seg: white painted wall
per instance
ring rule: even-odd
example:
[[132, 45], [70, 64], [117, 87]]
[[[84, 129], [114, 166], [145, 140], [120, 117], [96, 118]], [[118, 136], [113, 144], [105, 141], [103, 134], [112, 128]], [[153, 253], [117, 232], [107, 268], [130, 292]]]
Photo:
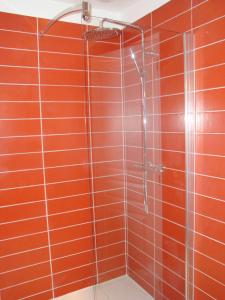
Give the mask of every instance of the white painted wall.
[[[105, 17], [128, 22], [133, 22], [171, 0], [89, 0], [90, 3], [92, 3], [92, 16]], [[75, 5], [79, 6], [81, 4], [81, 0], [0, 0], [0, 11], [13, 13], [31, 16], [51, 19], [60, 12], [65, 9], [71, 6]], [[77, 23], [81, 22], [80, 14], [69, 16], [63, 20], [66, 21]], [[98, 25], [98, 20], [93, 18], [92, 24]]]

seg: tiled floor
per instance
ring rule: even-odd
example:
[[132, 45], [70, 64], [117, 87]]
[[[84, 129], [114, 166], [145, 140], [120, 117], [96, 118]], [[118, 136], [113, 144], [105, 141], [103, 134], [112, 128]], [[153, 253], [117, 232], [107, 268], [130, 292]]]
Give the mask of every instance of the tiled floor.
[[127, 300], [125, 299], [134, 300], [152, 300], [154, 299], [137, 284], [130, 278], [126, 276], [123, 276], [99, 285], [96, 287], [86, 288], [76, 292], [68, 294], [64, 296], [57, 298], [57, 300]]

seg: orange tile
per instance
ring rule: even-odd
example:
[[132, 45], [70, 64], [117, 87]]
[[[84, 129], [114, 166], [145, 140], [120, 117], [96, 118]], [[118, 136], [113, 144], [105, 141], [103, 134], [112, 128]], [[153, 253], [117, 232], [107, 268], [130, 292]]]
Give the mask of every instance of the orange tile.
[[92, 119], [91, 125], [92, 127], [92, 131], [95, 132], [120, 131], [122, 131], [122, 118], [120, 117], [113, 117], [111, 118], [100, 118]]
[[129, 72], [125, 73], [124, 80], [124, 85], [127, 86], [136, 84], [140, 82], [140, 78], [138, 73], [136, 69], [135, 68], [134, 70], [132, 65], [132, 69], [129, 70]]
[[45, 233], [41, 233], [33, 235], [31, 240], [30, 236], [18, 237], [20, 238], [6, 240], [1, 244], [0, 253], [1, 256], [4, 256], [21, 252], [34, 249], [36, 248], [47, 247], [48, 245], [48, 236], [46, 231]]
[[93, 147], [97, 147], [112, 146], [118, 146], [123, 144], [123, 134], [122, 132], [110, 133], [110, 136], [107, 132], [105, 133], [96, 133], [92, 134], [92, 143]]
[[42, 105], [43, 117], [49, 118], [66, 117], [85, 117], [85, 105], [82, 103], [59, 103], [56, 102], [52, 103], [43, 103]]
[[94, 181], [94, 187], [95, 191], [98, 191], [111, 189], [122, 188], [123, 186], [124, 179], [123, 176], [117, 175], [119, 176], [112, 176], [100, 178], [95, 178]]
[[[155, 45], [159, 47], [159, 52], [161, 60], [162, 59], [168, 58], [172, 56], [180, 54], [181, 58], [183, 55], [183, 42], [182, 35], [180, 34], [178, 35], [177, 33], [177, 35], [167, 40], [168, 39], [161, 41], [160, 39], [157, 43], [157, 44], [160, 43], [159, 45]], [[166, 60], [165, 62], [162, 64], [166, 64]], [[160, 61], [160, 67], [161, 65], [162, 61], [161, 63]]]
[[18, 206], [4, 207], [0, 208], [0, 212], [1, 222], [3, 223], [8, 222], [17, 221], [25, 219], [38, 217], [46, 215], [45, 214], [45, 207], [44, 202], [36, 202], [38, 203], [27, 204]]
[[76, 211], [72, 212], [66, 212], [62, 214], [53, 215], [49, 216], [49, 224], [50, 230], [62, 227], [84, 223], [88, 222], [92, 222], [92, 214], [91, 209], [85, 209], [83, 210]]
[[223, 88], [218, 88], [220, 89], [211, 90], [199, 91], [195, 93], [196, 97], [196, 99], [197, 111], [216, 110], [224, 110], [224, 101], [223, 101], [225, 93], [225, 89]]
[[110, 245], [102, 248], [98, 248], [97, 251], [98, 259], [101, 260], [111, 257], [112, 257], [124, 254], [125, 248], [125, 244], [122, 240], [122, 242], [114, 244], [115, 245]]
[[[128, 259], [128, 273], [132, 278], [132, 274], [137, 274], [135, 279], [143, 288], [143, 284], [145, 281], [149, 283], [149, 286], [153, 286], [154, 284], [153, 269], [146, 270], [148, 269], [146, 268], [145, 268], [133, 257], [132, 257], [129, 252]], [[138, 278], [141, 281], [137, 281]], [[135, 273], [132, 273], [133, 272]]]
[[53, 259], [52, 264], [53, 268], [53, 272], [56, 273], [61, 272], [65, 270], [69, 270], [69, 269], [81, 267], [82, 265], [86, 265], [91, 264], [94, 260], [94, 251], [87, 251], [89, 252], [80, 253], [76, 254], [66, 257], [58, 259]]
[[69, 241], [66, 243], [61, 244], [53, 246], [52, 247], [52, 255], [53, 259], [59, 258], [65, 256], [72, 255], [76, 255], [74, 254], [78, 253], [91, 250], [94, 249], [94, 242], [92, 237], [84, 237], [84, 238], [73, 241]]
[[99, 43], [94, 42], [90, 42], [89, 45], [89, 55], [102, 56], [115, 57], [119, 58], [120, 56], [120, 48], [118, 44], [114, 43], [110, 43], [98, 42]]
[[78, 39], [67, 39], [59, 37], [49, 36], [44, 36], [39, 40], [40, 44], [40, 51], [59, 52], [63, 53], [78, 54], [83, 55], [84, 44], [82, 40]]
[[[15, 137], [11, 138], [6, 138], [2, 139], [0, 147], [0, 150], [1, 154], [14, 154], [15, 152], [15, 157], [17, 157], [16, 153], [35, 152], [40, 152], [41, 150], [41, 142], [40, 137]], [[31, 157], [33, 157], [37, 156], [34, 154], [34, 156], [31, 155]]]
[[24, 49], [33, 50], [37, 50], [37, 40], [35, 35], [17, 32], [3, 31], [1, 31], [1, 47], [13, 48]]
[[120, 60], [118, 59], [109, 58], [105, 57], [100, 57], [90, 56], [89, 59], [89, 64], [90, 70], [95, 71], [100, 71], [107, 72], [105, 71], [114, 72], [120, 72], [120, 68], [121, 68], [120, 64]]
[[168, 203], [170, 203], [180, 207], [183, 208], [185, 207], [185, 192], [184, 190], [180, 190], [170, 186], [164, 186], [160, 184], [156, 184], [155, 187], [155, 195], [156, 199], [164, 201]]
[[185, 187], [185, 173], [181, 171], [175, 170], [173, 170], [165, 169], [162, 175], [162, 180], [163, 184], [168, 185], [182, 189], [186, 188]]
[[[94, 117], [114, 116], [122, 116], [122, 102], [116, 103], [100, 103], [92, 102], [91, 105], [91, 116]], [[120, 100], [119, 98], [118, 100]]]
[[36, 135], [40, 134], [40, 121], [38, 120], [31, 120], [27, 119], [29, 120], [1, 120], [1, 131], [0, 135], [3, 137], [12, 136], [34, 135]]
[[219, 19], [214, 21], [200, 27], [195, 30], [194, 29], [195, 39], [195, 47], [199, 47], [224, 39], [225, 33], [225, 18], [221, 18]]
[[58, 183], [47, 185], [47, 191], [48, 197], [49, 199], [54, 198], [62, 197], [67, 196], [71, 196], [76, 194], [80, 194], [87, 193], [89, 190], [88, 180], [79, 180], [78, 181], [74, 181]]
[[[196, 49], [195, 54], [195, 67], [196, 69], [203, 68], [211, 66], [218, 64], [220, 64], [224, 62], [224, 57], [221, 55], [224, 53], [225, 49], [225, 42], [220, 42], [215, 44], [198, 49]], [[216, 56], [215, 54], [216, 52]]]
[[196, 89], [199, 90], [210, 88], [221, 87], [219, 86], [224, 86], [225, 82], [224, 80], [225, 74], [225, 67], [223, 64], [222, 66], [218, 66], [212, 67], [205, 69], [196, 71], [196, 77], [195, 75], [196, 81]]
[[26, 235], [43, 231], [46, 231], [46, 219], [44, 216], [43, 218], [39, 218], [34, 220], [27, 220], [14, 223], [10, 223], [2, 225], [1, 239], [15, 238], [15, 237], [19, 236]]
[[57, 167], [53, 169], [47, 169], [46, 172], [46, 179], [47, 183], [57, 182], [73, 180], [89, 178], [89, 172], [87, 164], [82, 166], [66, 167]]
[[193, 9], [193, 27], [196, 27], [209, 22], [213, 20], [223, 16], [225, 13], [225, 5], [219, 0], [216, 0], [212, 1], [207, 1], [198, 6]]
[[179, 275], [184, 278], [185, 270], [185, 261], [181, 261], [179, 260], [174, 256], [169, 253], [165, 252], [162, 249], [160, 252], [160, 250], [156, 252], [156, 260], [163, 266], [167, 268], [171, 271], [172, 271], [176, 270], [176, 274]]
[[43, 174], [42, 170], [36, 170], [34, 171], [18, 171], [11, 173], [0, 173], [0, 189], [4, 189], [21, 187], [25, 186], [34, 185], [39, 185], [43, 184]]
[[17, 14], [13, 14], [9, 13], [1, 12], [1, 16], [0, 27], [2, 29], [12, 30], [29, 32], [34, 33], [36, 33], [36, 18], [28, 16], [25, 16]]
[[99, 274], [99, 282], [104, 282], [118, 277], [122, 276], [126, 274], [126, 268], [122, 266], [121, 268], [115, 270], [109, 271], [106, 273]]
[[25, 169], [29, 169], [42, 168], [42, 158], [41, 154], [16, 154], [18, 155], [2, 156], [1, 159], [2, 163], [0, 169], [1, 172], [7, 171], [20, 170]]
[[154, 264], [154, 260], [145, 254], [143, 253], [138, 249], [134, 247], [130, 244], [128, 244], [128, 255], [131, 257], [135, 258], [136, 261], [143, 266], [145, 266], [145, 269], [149, 270], [153, 270]]
[[37, 66], [37, 55], [36, 53], [31, 51], [27, 51], [12, 49], [0, 49], [0, 64], [2, 65], [6, 65], [25, 66], [33, 67]]
[[90, 74], [90, 84], [91, 86], [95, 86], [118, 87], [118, 89], [121, 85], [121, 77], [120, 73], [113, 73], [97, 72], [91, 71]]
[[[12, 287], [3, 291], [2, 290], [2, 295], [3, 299], [7, 299], [12, 300], [17, 298], [21, 298], [28, 297], [31, 299], [31, 297], [29, 296], [41, 293], [45, 291], [51, 290], [51, 280], [50, 276], [47, 277], [42, 279], [35, 279], [39, 276], [37, 272], [37, 277], [34, 277], [34, 280], [32, 281], [18, 286]], [[52, 294], [53, 293], [49, 292], [47, 294], [49, 298], [48, 299], [52, 298]], [[41, 299], [45, 299], [45, 295], [46, 294], [42, 295]], [[33, 279], [32, 277], [28, 278], [27, 277], [27, 282], [31, 278]], [[32, 299], [37, 299], [35, 298], [32, 297]]]
[[96, 275], [95, 264], [91, 264], [87, 266], [83, 266], [79, 268], [77, 268], [73, 270], [66, 271], [62, 273], [56, 274], [54, 277], [54, 284], [56, 288], [59, 286], [65, 285], [65, 284], [83, 280], [92, 276], [94, 276]]
[[72, 227], [65, 228], [52, 231], [50, 233], [52, 244], [60, 243], [75, 239], [78, 239], [86, 237], [91, 236], [93, 232], [93, 227], [92, 229], [93, 224], [89, 223], [90, 224], [75, 225]]
[[190, 7], [190, 2], [187, 0], [183, 0], [179, 1], [175, 0], [168, 3], [159, 8], [152, 13], [152, 18], [153, 26], [159, 25], [160, 23], [164, 22], [169, 19], [188, 10]]
[[37, 86], [21, 85], [23, 86], [11, 85], [1, 85], [0, 88], [0, 100], [3, 101], [34, 101], [38, 100], [38, 88]]
[[168, 95], [172, 94], [183, 93], [184, 89], [184, 76], [182, 75], [176, 75], [174, 76], [161, 79], [160, 80], [160, 89], [161, 95]]
[[[184, 133], [162, 133], [161, 136], [161, 144], [163, 149], [167, 150], [184, 151], [185, 147], [185, 138]], [[159, 134], [156, 134], [155, 138], [156, 142], [160, 137]], [[166, 124], [165, 125], [166, 127]]]
[[223, 247], [224, 247], [223, 244], [214, 240], [210, 239], [211, 238], [197, 233], [195, 235], [195, 250], [222, 263], [225, 263], [225, 255]]
[[52, 134], [71, 133], [84, 133], [86, 128], [85, 123], [85, 119], [83, 118], [75, 118], [77, 119], [70, 118], [72, 119], [57, 119], [59, 120], [51, 119], [47, 119], [49, 120], [44, 119], [43, 122], [43, 129], [45, 134]]
[[118, 216], [120, 216], [124, 214], [124, 202], [120, 203], [100, 207], [95, 207], [95, 218], [98, 220], [102, 219], [111, 218]]
[[72, 135], [59, 136], [50, 136], [44, 137], [44, 145], [45, 151], [56, 150], [63, 150], [67, 149], [69, 152], [69, 149], [84, 148], [88, 147], [87, 146], [87, 136], [84, 132], [84, 134], [74, 135], [70, 134]]
[[84, 73], [83, 71], [79, 71], [73, 70], [72, 71], [68, 70], [52, 70], [42, 69], [40, 73], [41, 79], [41, 84], [58, 85], [73, 85], [84, 86], [85, 84], [85, 78]]
[[194, 257], [195, 261], [195, 264], [196, 268], [202, 272], [202, 273], [211, 277], [218, 281], [222, 284], [224, 285], [225, 278], [224, 275], [224, 266], [221, 264], [196, 252], [195, 253]]
[[[95, 166], [99, 165], [100, 166], [99, 162], [105, 162], [113, 160], [121, 160], [122, 162], [123, 156], [123, 147], [118, 145], [117, 147], [103, 148], [96, 148], [92, 150], [93, 160], [93, 161], [95, 164]], [[116, 162], [114, 167], [109, 165], [109, 168], [117, 169], [118, 170], [117, 174], [118, 173], [122, 172], [123, 166], [121, 161], [119, 167], [117, 163]], [[95, 171], [100, 174], [101, 174], [101, 171], [98, 172], [98, 169]]]
[[48, 248], [47, 246], [43, 249], [33, 250], [33, 251], [17, 254], [12, 255], [9, 257], [2, 258], [0, 259], [1, 263], [0, 271], [3, 272], [8, 272], [19, 268], [23, 268], [29, 266], [33, 264], [37, 264], [48, 261], [46, 260], [49, 260], [49, 255]]
[[195, 156], [196, 164], [196, 173], [203, 174], [207, 176], [213, 176], [223, 178], [225, 177], [225, 170], [224, 172], [225, 166], [225, 161], [223, 157], [217, 156], [197, 155]]
[[111, 258], [101, 261], [98, 262], [98, 265], [99, 273], [103, 273], [109, 271], [109, 270], [113, 270], [124, 266], [125, 262], [125, 256], [123, 255], [119, 255], [121, 256]]
[[43, 101], [85, 101], [85, 87], [59, 86], [41, 86], [41, 90], [42, 98]]
[[56, 68], [69, 69], [84, 70], [85, 68], [84, 61], [84, 57], [80, 56], [75, 56], [71, 54], [53, 53], [41, 52], [40, 55], [40, 66], [46, 68]]
[[46, 167], [62, 166], [67, 165], [81, 164], [85, 164], [89, 162], [88, 161], [87, 150], [81, 150], [77, 149], [79, 150], [72, 150], [55, 152], [51, 152], [45, 153], [45, 159]]
[[138, 235], [134, 234], [130, 231], [128, 231], [128, 244], [134, 245], [134, 246], [138, 248], [143, 252], [147, 254], [148, 256], [153, 257], [154, 257], [154, 246], [146, 240], [139, 237]]
[[39, 105], [36, 103], [28, 103], [30, 102], [24, 103], [16, 103], [0, 102], [0, 112], [1, 110], [0, 116], [2, 119], [19, 118], [38, 118], [39, 116]]
[[156, 151], [156, 158], [158, 154], [160, 158], [163, 165], [164, 166], [169, 168], [181, 170], [185, 171], [185, 155], [186, 154], [177, 152], [169, 151]]
[[185, 245], [180, 244], [180, 243], [173, 239], [165, 235], [163, 230], [162, 228], [161, 233], [156, 231], [155, 238], [155, 247], [156, 245], [158, 255], [157, 258], [158, 261], [161, 262], [161, 258], [160, 258], [162, 251], [164, 251], [176, 257], [181, 260], [185, 261]]
[[24, 68], [4, 67], [0, 67], [0, 82], [3, 83], [13, 83], [32, 84], [37, 84], [38, 80], [37, 74], [37, 70], [36, 69]]
[[[61, 21], [60, 23], [56, 23], [53, 27], [52, 26], [48, 33], [50, 35], [62, 36], [74, 38], [74, 37], [78, 38], [82, 38], [82, 34], [85, 29], [85, 25], [73, 23], [70, 23]], [[40, 31], [44, 30], [46, 27], [49, 21], [49, 20], [41, 18], [38, 19], [39, 31]]]
[[94, 101], [119, 101], [117, 100], [121, 101], [121, 89], [120, 87], [116, 88], [95, 87], [91, 87], [90, 92], [90, 96], [93, 102]]
[[210, 197], [214, 197], [220, 199], [224, 199], [225, 194], [224, 185], [224, 179], [220, 179], [208, 177], [206, 176], [196, 175], [196, 193]]
[[153, 285], [149, 284], [150, 280], [146, 281], [142, 280], [141, 277], [139, 277], [134, 273], [131, 271], [129, 271], [129, 276], [139, 284], [148, 294], [153, 295], [154, 295], [154, 292]]
[[161, 218], [158, 217], [157, 216], [155, 221], [156, 223], [156, 229], [160, 232], [162, 232], [162, 227], [163, 229], [163, 234], [167, 235], [167, 236], [172, 238], [184, 244], [185, 236], [185, 229], [182, 227], [178, 225]]
[[172, 75], [182, 73], [184, 72], [184, 58], [183, 54], [180, 54], [180, 55], [170, 58], [166, 60], [164, 60], [159, 63], [160, 67], [160, 76], [163, 77]]
[[171, 299], [182, 300], [184, 299], [184, 295], [178, 291], [174, 288], [169, 285], [165, 282], [159, 279], [156, 281], [157, 283], [156, 289], [160, 290], [161, 294], [163, 294], [166, 298]]
[[[97, 234], [96, 242], [97, 242], [97, 247], [101, 247], [106, 246], [111, 244], [120, 242], [124, 240], [124, 238], [125, 234], [124, 229], [120, 229], [115, 231], [115, 230], [111, 232], [106, 232], [110, 229], [106, 229], [105, 227], [106, 233], [102, 234]], [[99, 232], [98, 227], [97, 228], [97, 233]], [[97, 226], [100, 224], [100, 222], [99, 222]], [[111, 230], [113, 230], [112, 228]]]
[[88, 208], [90, 205], [90, 196], [88, 195], [81, 195], [77, 196], [72, 196], [64, 198], [52, 200], [50, 201], [49, 199], [48, 204], [48, 210], [50, 214], [58, 213], [63, 212], [81, 209]]
[[95, 205], [97, 206], [102, 205], [112, 204], [117, 202], [121, 202], [123, 200], [124, 194], [124, 190], [122, 187], [121, 189], [115, 190], [105, 191], [101, 191], [97, 193], [94, 194]]
[[224, 243], [225, 239], [223, 232], [224, 232], [223, 223], [219, 222], [219, 221], [208, 218], [207, 217], [196, 214], [195, 217], [195, 230], [199, 233], [203, 234], [216, 240]]
[[166, 219], [172, 222], [185, 226], [185, 210], [181, 208], [176, 207], [168, 204], [161, 201], [156, 201], [155, 206], [155, 208], [156, 214], [161, 216], [161, 217]]
[[199, 289], [195, 286], [194, 289], [194, 294], [197, 299], [202, 300], [208, 300], [212, 299], [211, 296], [210, 296], [206, 294], [201, 290]]
[[[96, 285], [96, 280], [95, 276], [87, 278], [88, 279], [83, 278], [82, 280], [75, 282], [74, 283], [72, 279], [73, 275], [71, 275], [70, 278], [71, 283], [66, 283], [66, 285], [62, 285], [61, 287], [55, 289], [55, 296], [58, 297], [84, 288]], [[41, 298], [40, 300], [42, 300]]]
[[1, 190], [0, 197], [0, 201], [2, 206], [7, 205], [11, 205], [16, 204], [29, 202], [33, 201], [33, 202], [37, 201], [44, 200], [44, 191], [43, 186], [34, 186], [30, 187], [26, 187], [14, 189], [5, 190]]
[[140, 100], [136, 100], [138, 101], [126, 101], [125, 104], [125, 114], [126, 116], [133, 115], [138, 115], [136, 114], [141, 115], [142, 113], [142, 105]]
[[155, 273], [156, 271], [156, 276], [169, 285], [173, 288], [174, 288], [178, 291], [183, 294], [185, 293], [185, 280], [181, 278], [174, 274], [173, 270], [171, 271], [165, 267], [157, 263], [156, 264], [156, 268]]
[[[216, 281], [215, 281], [208, 277], [203, 273], [196, 270], [195, 271], [195, 283], [196, 287], [201, 289], [203, 294], [200, 294], [200, 297], [197, 299], [208, 299], [207, 297], [208, 297], [207, 294], [211, 296], [209, 299], [211, 299], [213, 297], [216, 299], [223, 299], [225, 290], [223, 285]], [[199, 294], [196, 290], [195, 292], [195, 296], [196, 298]], [[206, 294], [203, 293], [205, 292]], [[203, 297], [205, 298], [200, 298]]]

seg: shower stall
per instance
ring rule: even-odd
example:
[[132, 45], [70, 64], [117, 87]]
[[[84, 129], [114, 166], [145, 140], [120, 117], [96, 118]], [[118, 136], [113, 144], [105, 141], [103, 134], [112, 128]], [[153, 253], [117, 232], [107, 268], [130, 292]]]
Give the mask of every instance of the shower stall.
[[193, 171], [194, 165], [191, 153], [195, 153], [193, 136], [195, 124], [193, 87], [193, 42], [192, 33], [185, 34], [166, 30], [160, 27], [156, 29], [105, 18], [99, 18], [99, 28], [87, 25], [91, 18], [90, 5], [84, 1], [81, 8], [73, 7], [62, 12], [46, 25], [39, 35], [40, 45], [57, 22], [66, 15], [80, 13], [85, 26], [82, 34], [84, 55], [86, 100], [85, 116], [87, 133], [89, 177], [89, 203], [92, 219], [92, 248], [91, 259], [94, 263], [92, 288], [81, 290], [72, 294], [71, 299], [94, 299], [98, 300], [123, 299], [193, 299], [192, 282], [192, 219]]
[[[70, 300], [222, 300], [224, 296], [224, 200], [224, 86], [224, 64], [221, 54], [224, 50], [225, 27], [221, 1], [209, 0], [173, 0], [149, 13], [142, 14], [142, 18], [130, 23], [110, 12], [106, 15], [97, 14], [94, 5], [107, 6], [120, 1], [89, 0], [61, 11], [54, 19], [47, 19], [51, 14], [32, 17], [10, 13], [0, 12], [0, 221], [0, 300], [47, 300], [51, 299]], [[130, 3], [136, 4], [141, 12], [140, 1], [123, 0], [120, 8], [135, 8]], [[55, 7], [59, 1], [45, 0], [45, 10]], [[79, 23], [64, 22], [68, 16], [80, 18]]]

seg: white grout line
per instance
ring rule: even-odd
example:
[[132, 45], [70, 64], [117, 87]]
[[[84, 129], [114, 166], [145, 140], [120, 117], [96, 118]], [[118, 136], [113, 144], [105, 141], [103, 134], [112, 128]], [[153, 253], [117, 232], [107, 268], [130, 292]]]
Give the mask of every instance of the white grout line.
[[39, 35], [38, 18], [36, 18], [36, 22], [37, 30], [36, 35], [37, 45], [37, 49], [38, 69], [38, 94], [39, 102], [40, 122], [40, 128], [41, 142], [42, 160], [42, 164], [43, 184], [44, 193], [45, 205], [46, 225], [48, 241], [48, 246], [49, 264], [50, 270], [51, 286], [53, 298], [54, 298], [54, 284], [53, 273], [52, 258], [51, 245], [50, 230], [49, 232], [50, 227], [49, 223], [48, 214], [49, 209], [48, 208], [48, 200], [46, 182], [45, 160], [44, 151], [44, 139], [43, 134], [44, 130], [43, 129], [43, 125], [42, 116], [43, 116], [41, 99], [42, 99], [41, 87], [40, 85], [41, 81], [40, 66], [40, 53], [39, 51], [40, 47], [39, 42], [40, 44]]

